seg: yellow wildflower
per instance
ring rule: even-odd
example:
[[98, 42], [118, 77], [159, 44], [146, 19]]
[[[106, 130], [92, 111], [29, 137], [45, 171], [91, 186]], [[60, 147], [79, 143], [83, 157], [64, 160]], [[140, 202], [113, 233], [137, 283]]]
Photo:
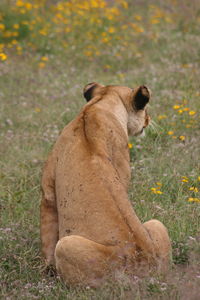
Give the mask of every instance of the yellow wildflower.
[[93, 52], [89, 50], [85, 50], [87, 51], [84, 51], [84, 55], [88, 57], [91, 57], [93, 53]]
[[13, 27], [15, 29], [19, 29], [19, 24], [14, 24]]
[[1, 31], [5, 30], [5, 25], [1, 23], [0, 24], [0, 30], [3, 30]]
[[122, 73], [118, 73], [117, 75], [122, 79], [123, 79], [125, 75]]
[[4, 53], [0, 53], [0, 61], [5, 61], [7, 59], [7, 55]]
[[118, 8], [113, 6], [114, 7], [112, 7], [109, 9], [110, 13], [111, 13], [116, 16], [119, 16], [120, 14], [120, 12]]
[[187, 183], [189, 181], [188, 177], [184, 176], [182, 176], [182, 182]]
[[45, 63], [44, 62], [40, 62], [38, 65], [39, 68], [44, 68], [45, 67]]
[[11, 41], [12, 44], [15, 45], [19, 42], [18, 41], [14, 39], [14, 40]]
[[174, 133], [174, 131], [168, 131], [168, 135], [173, 135]]
[[3, 33], [3, 37], [8, 38], [10, 38], [12, 36], [12, 32], [8, 31], [6, 31]]
[[65, 30], [66, 34], [67, 33], [71, 32], [71, 28], [70, 27], [66, 27]]
[[166, 119], [168, 117], [165, 115], [159, 115], [158, 118], [158, 120]]
[[192, 202], [194, 198], [190, 198], [192, 197], [188, 198], [188, 202]]
[[21, 9], [20, 12], [21, 14], [25, 14], [26, 12], [26, 10], [25, 9]]
[[139, 15], [135, 15], [134, 17], [137, 21], [141, 21], [142, 19], [143, 18]]
[[135, 23], [132, 23], [131, 25], [135, 32], [139, 33], [143, 33], [144, 31], [144, 29], [140, 26]]
[[200, 202], [200, 199], [198, 198], [194, 198], [190, 197], [189, 199], [188, 197], [188, 202]]
[[128, 143], [129, 150], [130, 149], [134, 148], [133, 147], [133, 144], [132, 143]]
[[18, 37], [19, 35], [19, 33], [15, 31], [16, 32], [12, 32], [12, 36], [14, 37]]
[[185, 136], [181, 135], [180, 137], [179, 135], [179, 139], [182, 141], [185, 141]]
[[22, 50], [22, 47], [21, 46], [17, 46], [16, 49], [18, 52], [18, 54], [21, 54]]
[[200, 181], [200, 176], [198, 176], [198, 181]]
[[198, 188], [196, 187], [190, 187], [189, 190], [192, 191], [196, 193], [198, 193]]
[[160, 23], [159, 19], [154, 18], [150, 20], [151, 25], [152, 24], [156, 24]]
[[189, 112], [190, 117], [191, 116], [195, 114], [196, 114], [196, 112], [192, 110], [190, 111]]
[[31, 10], [32, 8], [32, 4], [27, 2], [23, 4], [25, 5], [23, 6], [25, 6], [27, 10]]
[[186, 179], [182, 179], [182, 183], [183, 182], [187, 183], [189, 181]]
[[125, 1], [121, 1], [121, 5], [126, 9], [128, 8], [128, 3]]
[[115, 32], [115, 28], [114, 27], [110, 27], [109, 29], [108, 27], [108, 32], [110, 33], [114, 33]]
[[178, 111], [179, 114], [182, 114], [183, 112], [182, 108], [181, 110], [180, 108]]
[[19, 0], [16, 2], [16, 6], [19, 7], [23, 7], [24, 4], [23, 1]]
[[48, 57], [44, 56], [40, 58], [42, 59], [40, 60], [44, 61], [48, 61], [49, 60]]
[[158, 189], [160, 189], [160, 185], [159, 187], [155, 187], [157, 188], [153, 187], [151, 189], [152, 193], [157, 194], [163, 194], [163, 192]]
[[46, 29], [43, 29], [39, 30], [39, 33], [44, 36], [48, 35], [47, 34], [47, 33]]
[[102, 42], [104, 43], [108, 43], [109, 41], [108, 37], [104, 37], [103, 39], [102, 37]]
[[156, 193], [159, 194], [163, 194], [163, 192], [159, 190], [157, 190]]
[[174, 105], [173, 108], [174, 109], [176, 110], [180, 108], [180, 105]]

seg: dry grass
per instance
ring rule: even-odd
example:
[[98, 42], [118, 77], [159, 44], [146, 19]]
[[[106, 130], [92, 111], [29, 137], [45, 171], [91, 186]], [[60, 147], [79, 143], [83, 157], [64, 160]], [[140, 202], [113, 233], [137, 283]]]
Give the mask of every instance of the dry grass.
[[[103, 19], [103, 24], [98, 35], [94, 35], [89, 43], [84, 42], [75, 35], [67, 41], [67, 37], [53, 31], [54, 39], [49, 39], [49, 50], [41, 48], [48, 36], [36, 36], [34, 45], [30, 48], [28, 43], [33, 42], [31, 34], [18, 41], [21, 50], [8, 46], [12, 42], [3, 40], [4, 46], [2, 50], [7, 56], [6, 60], [0, 62], [0, 97], [1, 131], [0, 135], [1, 221], [0, 236], [1, 295], [3, 299], [198, 299], [200, 276], [200, 202], [200, 161], [199, 116], [200, 100], [199, 79], [200, 75], [199, 60], [200, 47], [199, 26], [199, 13], [200, 7], [198, 1], [167, 1], [151, 2], [154, 6], [149, 7], [149, 1], [136, 1], [135, 4], [120, 10], [120, 15], [110, 23]], [[130, 187], [130, 198], [139, 217], [143, 222], [153, 217], [161, 220], [168, 228], [173, 246], [173, 267], [165, 276], [153, 275], [143, 279], [135, 277], [131, 279], [122, 276], [114, 282], [110, 279], [100, 289], [67, 289], [60, 279], [44, 272], [44, 267], [40, 255], [39, 222], [40, 180], [42, 167], [47, 155], [59, 132], [78, 112], [83, 104], [82, 90], [85, 84], [94, 81], [106, 84], [122, 84], [133, 87], [139, 84], [146, 84], [151, 88], [153, 95], [149, 111], [154, 124], [148, 129], [145, 139], [131, 139], [133, 146], [131, 153], [132, 181]], [[108, 45], [97, 37], [108, 30], [108, 26], [116, 29]], [[101, 54], [85, 52], [92, 45], [98, 45]], [[41, 22], [45, 24], [48, 14], [43, 13]], [[85, 36], [85, 31], [83, 26], [79, 31], [79, 35]], [[69, 44], [68, 48], [62, 46], [63, 41]], [[96, 29], [87, 27], [87, 32]], [[75, 17], [82, 22], [81, 16]], [[55, 28], [61, 28], [62, 22]], [[41, 57], [48, 57], [47, 62]], [[2, 6], [4, 13], [7, 8]], [[19, 17], [15, 22], [21, 22]], [[136, 23], [139, 27], [129, 23]], [[141, 20], [136, 19], [141, 15]], [[142, 33], [140, 27], [144, 29]]]

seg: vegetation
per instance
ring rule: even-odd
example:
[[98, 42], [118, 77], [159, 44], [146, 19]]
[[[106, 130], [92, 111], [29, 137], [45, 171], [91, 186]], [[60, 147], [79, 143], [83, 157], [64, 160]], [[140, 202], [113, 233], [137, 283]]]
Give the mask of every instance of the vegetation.
[[[200, 71], [199, 65], [200, 45], [199, 27], [200, 23], [200, 5], [198, 0], [190, 1], [185, 0], [135, 1], [73, 0], [69, 1], [43, 0], [2, 0], [0, 6], [0, 101], [1, 105], [0, 138], [0, 182], [1, 220], [0, 237], [1, 299], [197, 299], [200, 292], [200, 159], [199, 119], [200, 97], [199, 83]], [[131, 139], [129, 146], [131, 154], [132, 181], [130, 187], [130, 199], [140, 219], [144, 221], [154, 218], [161, 220], [168, 228], [173, 247], [173, 264], [168, 274], [160, 276], [155, 274], [147, 278], [128, 278], [122, 276], [114, 282], [110, 279], [100, 289], [68, 289], [58, 277], [46, 272], [40, 254], [39, 221], [40, 185], [41, 171], [48, 154], [60, 131], [69, 121], [73, 119], [85, 102], [82, 96], [82, 89], [86, 83], [96, 81], [103, 84], [118, 84], [133, 87], [145, 83], [152, 91], [152, 99], [149, 110], [152, 120], [151, 126], [147, 129], [145, 138]]]

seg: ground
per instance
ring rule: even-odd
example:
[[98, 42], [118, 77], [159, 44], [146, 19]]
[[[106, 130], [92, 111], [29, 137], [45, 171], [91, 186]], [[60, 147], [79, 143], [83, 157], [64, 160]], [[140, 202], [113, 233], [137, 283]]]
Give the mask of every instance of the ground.
[[[0, 128], [0, 179], [1, 185], [0, 194], [1, 218], [0, 239], [1, 295], [2, 299], [197, 299], [200, 292], [200, 174], [200, 129], [199, 124], [200, 90], [199, 84], [200, 72], [199, 64], [200, 46], [199, 28], [200, 24], [200, 4], [196, 1], [138, 1], [104, 1], [100, 0], [78, 1], [36, 1], [9, 1], [2, 0], [0, 6]], [[152, 275], [147, 278], [134, 277], [129, 279], [121, 274], [115, 282], [109, 280], [100, 289], [67, 289], [59, 278], [45, 271], [40, 252], [39, 223], [39, 207], [41, 196], [40, 184], [42, 168], [49, 152], [60, 131], [80, 110], [85, 101], [82, 95], [82, 88], [92, 80], [104, 84], [118, 84], [133, 87], [144, 83], [153, 91], [149, 110], [152, 120], [144, 138], [132, 138], [129, 145], [131, 154], [132, 180], [130, 186], [130, 199], [141, 221], [157, 218], [165, 224], [168, 229], [173, 248], [173, 263], [168, 274], [161, 276]]]

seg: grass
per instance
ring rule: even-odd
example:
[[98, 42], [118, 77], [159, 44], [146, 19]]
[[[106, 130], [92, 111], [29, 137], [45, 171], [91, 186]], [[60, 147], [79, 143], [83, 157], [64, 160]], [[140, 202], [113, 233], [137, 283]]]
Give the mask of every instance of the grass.
[[[73, 9], [67, 29], [64, 25], [68, 20], [67, 11], [72, 8], [64, 8], [56, 6], [56, 1], [26, 1], [1, 1], [0, 10], [0, 39], [0, 112], [1, 116], [0, 151], [1, 155], [0, 168], [1, 188], [0, 192], [1, 210], [0, 246], [1, 260], [1, 299], [197, 299], [200, 292], [199, 285], [200, 267], [199, 263], [200, 253], [200, 161], [199, 117], [200, 99], [199, 81], [200, 71], [199, 65], [200, 39], [198, 30], [200, 21], [200, 6], [198, 1], [151, 1], [135, 1], [134, 5], [129, 1], [118, 1], [118, 11], [112, 9], [112, 1], [87, 1], [92, 6], [88, 9], [79, 7], [81, 1], [74, 0]], [[63, 126], [75, 117], [85, 102], [82, 95], [84, 85], [92, 81], [107, 84], [119, 84], [134, 87], [140, 84], [149, 86], [153, 94], [149, 110], [153, 122], [146, 132], [146, 137], [141, 139], [132, 139], [131, 157], [132, 179], [130, 186], [130, 198], [138, 215], [143, 222], [155, 217], [167, 225], [173, 246], [173, 266], [168, 274], [161, 276], [153, 275], [147, 278], [135, 278], [131, 280], [123, 276], [114, 282], [109, 280], [100, 289], [67, 289], [58, 277], [45, 272], [40, 253], [39, 226], [39, 206], [41, 195], [40, 186], [41, 170], [49, 152]], [[99, 24], [93, 21], [99, 19]]]

